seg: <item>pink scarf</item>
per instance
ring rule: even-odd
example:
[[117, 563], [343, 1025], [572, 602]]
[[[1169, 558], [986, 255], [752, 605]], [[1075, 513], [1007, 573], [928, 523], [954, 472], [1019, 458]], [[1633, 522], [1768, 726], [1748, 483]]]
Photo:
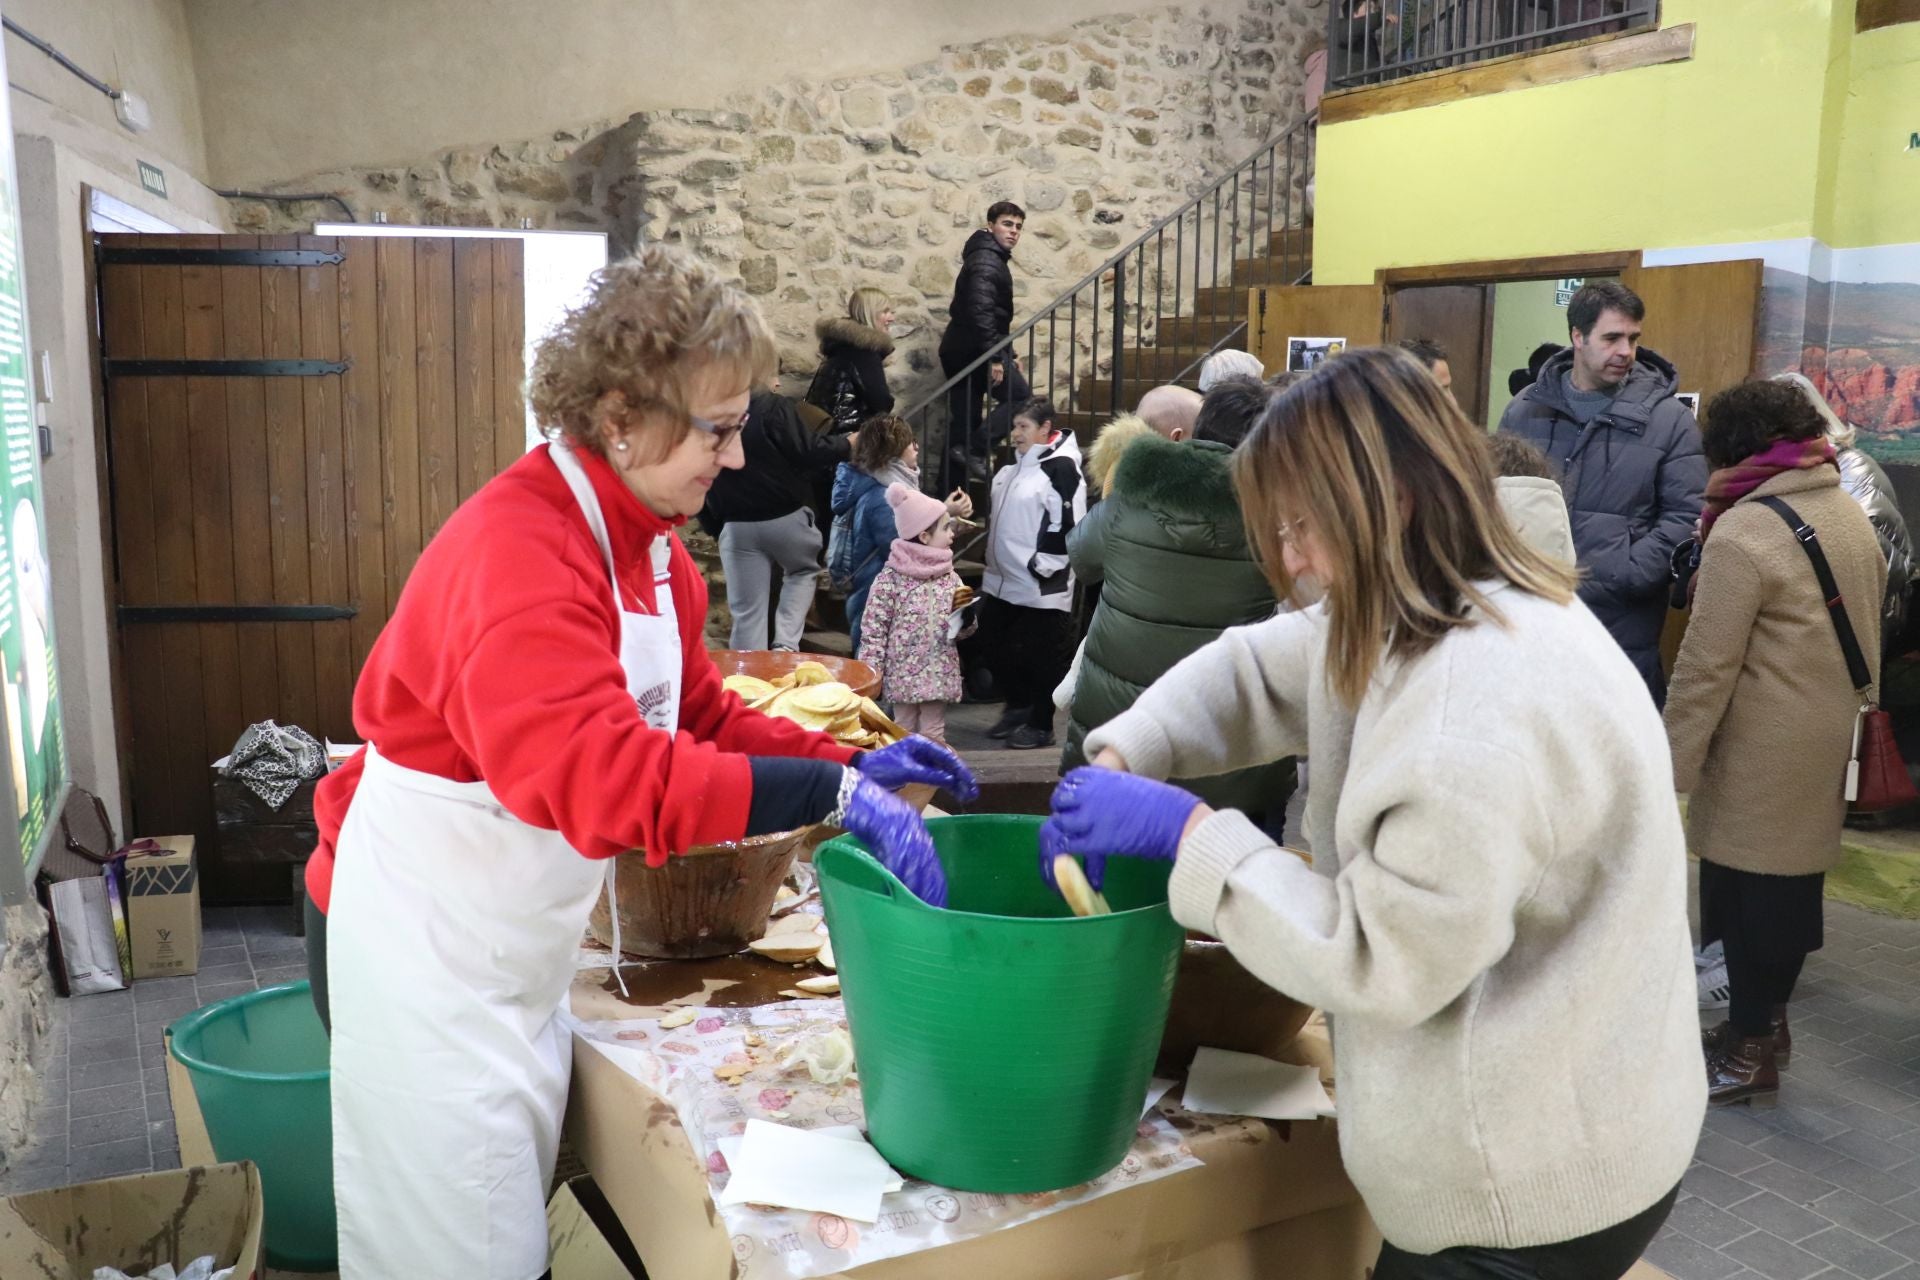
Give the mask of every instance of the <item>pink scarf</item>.
[[1718, 518], [1739, 500], [1776, 476], [1797, 470], [1809, 470], [1836, 462], [1835, 450], [1825, 436], [1804, 440], [1779, 440], [1761, 452], [1731, 466], [1712, 471], [1706, 484], [1699, 540], [1704, 543]]
[[953, 553], [951, 548], [935, 548], [915, 540], [895, 538], [887, 563], [888, 567], [907, 577], [920, 580], [932, 580], [953, 572]]

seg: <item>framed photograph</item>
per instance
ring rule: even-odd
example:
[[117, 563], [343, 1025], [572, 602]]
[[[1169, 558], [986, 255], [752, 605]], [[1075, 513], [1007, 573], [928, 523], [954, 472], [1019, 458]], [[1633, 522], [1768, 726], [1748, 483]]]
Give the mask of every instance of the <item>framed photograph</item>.
[[1312, 371], [1329, 359], [1339, 355], [1344, 351], [1347, 341], [1344, 337], [1290, 337], [1288, 341], [1288, 353], [1287, 370], [1291, 372]]
[[1697, 392], [1678, 392], [1674, 397], [1681, 402], [1698, 418], [1701, 408], [1700, 403], [1701, 395]]

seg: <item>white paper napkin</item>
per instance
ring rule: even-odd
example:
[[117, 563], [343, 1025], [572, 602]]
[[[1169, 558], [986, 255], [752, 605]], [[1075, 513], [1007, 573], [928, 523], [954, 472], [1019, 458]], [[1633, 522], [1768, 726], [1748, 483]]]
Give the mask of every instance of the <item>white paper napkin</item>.
[[719, 1199], [720, 1205], [763, 1204], [828, 1214], [864, 1223], [876, 1223], [885, 1190], [897, 1181], [897, 1174], [864, 1139], [852, 1140], [755, 1119], [748, 1121], [736, 1158], [730, 1158], [731, 1179]]
[[1197, 1051], [1184, 1093], [1183, 1105], [1191, 1112], [1250, 1116], [1286, 1120], [1334, 1116], [1334, 1105], [1321, 1084], [1318, 1071], [1314, 1067], [1285, 1064], [1255, 1055], [1203, 1047]]

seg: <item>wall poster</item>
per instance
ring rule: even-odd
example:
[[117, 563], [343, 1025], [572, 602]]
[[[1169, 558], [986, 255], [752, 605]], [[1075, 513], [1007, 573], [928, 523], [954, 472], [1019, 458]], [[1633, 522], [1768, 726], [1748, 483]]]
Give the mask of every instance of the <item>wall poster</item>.
[[0, 438], [4, 438], [4, 467], [0, 469], [0, 684], [20, 851], [30, 873], [64, 797], [68, 780], [52, 623], [52, 593], [43, 523], [45, 514], [40, 492], [39, 452], [31, 381], [13, 135], [6, 95], [0, 94], [0, 333]]

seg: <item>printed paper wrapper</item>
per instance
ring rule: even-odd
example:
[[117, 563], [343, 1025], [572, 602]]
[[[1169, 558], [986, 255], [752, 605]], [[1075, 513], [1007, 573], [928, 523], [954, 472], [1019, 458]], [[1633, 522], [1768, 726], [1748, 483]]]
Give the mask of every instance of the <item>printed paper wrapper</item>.
[[[801, 1067], [790, 1071], [777, 1064], [782, 1047], [816, 1033], [846, 1028], [844, 1005], [834, 998], [730, 1009], [699, 1010], [695, 1022], [664, 1031], [655, 1019], [589, 1023], [569, 1018], [572, 1029], [591, 1041], [623, 1070], [667, 1099], [707, 1167], [711, 1191], [717, 1199], [730, 1175], [718, 1140], [742, 1133], [749, 1118], [806, 1128], [841, 1125], [866, 1126], [857, 1076], [840, 1086], [816, 1085]], [[951, 1244], [1014, 1226], [1099, 1197], [1201, 1165], [1180, 1133], [1157, 1108], [1144, 1116], [1131, 1149], [1119, 1166], [1089, 1183], [1049, 1193], [1012, 1196], [959, 1192], [912, 1179], [884, 1198], [878, 1223], [857, 1223], [829, 1215], [743, 1205], [715, 1207], [732, 1238], [739, 1280], [805, 1280], [897, 1256]], [[716, 1067], [745, 1064], [752, 1068], [736, 1087], [715, 1076]], [[1190, 1130], [1209, 1118], [1180, 1116]]]

